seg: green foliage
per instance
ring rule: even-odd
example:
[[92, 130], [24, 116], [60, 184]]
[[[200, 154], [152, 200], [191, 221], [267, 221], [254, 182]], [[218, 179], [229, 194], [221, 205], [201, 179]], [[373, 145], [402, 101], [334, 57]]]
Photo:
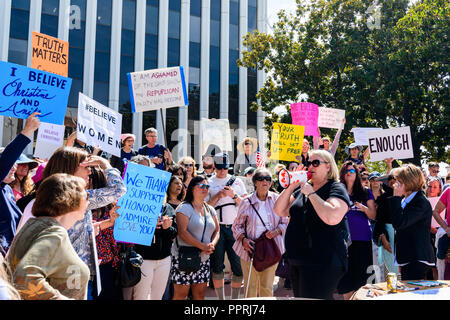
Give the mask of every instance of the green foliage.
[[[421, 0], [408, 9], [408, 0], [387, 0], [382, 2], [380, 28], [371, 28], [371, 6], [374, 0], [312, 0], [307, 3], [297, 0], [296, 14], [288, 15], [282, 10], [278, 15], [278, 21], [274, 26], [273, 35], [256, 32], [245, 37], [244, 44], [248, 49], [238, 63], [242, 66], [262, 70], [268, 74], [265, 84], [257, 94], [261, 109], [266, 112], [265, 126], [270, 133], [273, 122], [290, 122], [290, 103], [301, 101], [313, 102], [321, 106], [346, 110], [346, 124], [339, 143], [338, 162], [345, 158], [344, 147], [354, 140], [349, 130], [354, 127], [382, 127], [410, 126], [415, 148], [413, 162], [419, 164], [422, 158], [449, 162], [450, 150], [446, 150], [450, 135], [449, 124], [449, 93], [448, 89], [449, 73], [448, 59], [449, 19], [449, 5], [447, 1], [433, 0]], [[273, 111], [278, 106], [285, 106], [289, 114], [281, 116]], [[333, 137], [335, 130], [323, 129], [323, 133]], [[424, 146], [427, 151], [421, 151], [420, 146]]]

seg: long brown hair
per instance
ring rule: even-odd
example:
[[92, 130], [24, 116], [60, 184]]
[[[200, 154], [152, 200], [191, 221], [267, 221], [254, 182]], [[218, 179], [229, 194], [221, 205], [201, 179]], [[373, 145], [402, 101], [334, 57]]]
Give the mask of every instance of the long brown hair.
[[84, 150], [78, 148], [72, 147], [59, 147], [53, 154], [49, 160], [45, 168], [43, 173], [42, 180], [56, 173], [64, 173], [73, 175], [80, 164], [81, 163], [88, 158], [89, 154]]
[[353, 200], [356, 201], [363, 202], [368, 200], [369, 193], [368, 192], [363, 186], [360, 179], [360, 173], [358, 167], [351, 161], [346, 161], [342, 166], [340, 170], [340, 182], [347, 186], [345, 179], [346, 172], [345, 172], [348, 167], [351, 166], [355, 169], [355, 176], [356, 174], [354, 185], [353, 183], [352, 196]]

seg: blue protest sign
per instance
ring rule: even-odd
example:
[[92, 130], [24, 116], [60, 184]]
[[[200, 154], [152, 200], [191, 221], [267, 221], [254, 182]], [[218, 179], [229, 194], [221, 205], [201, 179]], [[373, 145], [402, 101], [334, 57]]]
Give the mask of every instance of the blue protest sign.
[[18, 65], [6, 62], [0, 61], [0, 115], [3, 116], [25, 119], [34, 112], [40, 112], [39, 118], [42, 122], [63, 125], [67, 107], [72, 81], [71, 79], [47, 72]]
[[128, 161], [123, 180], [127, 189], [126, 194], [117, 202], [119, 216], [116, 220], [114, 230], [114, 237], [116, 241], [151, 246], [152, 241], [158, 218], [162, 211], [162, 207], [171, 176], [169, 172], [129, 162]]

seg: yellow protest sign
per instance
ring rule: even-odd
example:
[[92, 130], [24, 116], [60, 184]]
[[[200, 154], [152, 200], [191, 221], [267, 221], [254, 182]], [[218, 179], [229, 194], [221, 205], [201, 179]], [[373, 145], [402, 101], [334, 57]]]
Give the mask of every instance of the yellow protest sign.
[[299, 161], [294, 157], [301, 155], [302, 151], [305, 128], [304, 126], [295, 125], [282, 123], [274, 123], [273, 126], [271, 144], [271, 154], [270, 158], [275, 160], [290, 161]]
[[65, 41], [40, 33], [32, 31], [32, 51], [31, 68], [37, 69], [66, 77], [68, 77], [68, 71], [69, 43]]

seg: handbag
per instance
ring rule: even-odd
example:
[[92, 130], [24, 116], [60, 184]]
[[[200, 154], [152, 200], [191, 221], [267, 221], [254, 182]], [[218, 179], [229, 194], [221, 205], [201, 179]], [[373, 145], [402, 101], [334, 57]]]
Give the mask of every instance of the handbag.
[[117, 277], [115, 283], [117, 287], [127, 288], [132, 287], [139, 283], [142, 275], [141, 268], [143, 261], [143, 259], [141, 255], [135, 252], [133, 245], [127, 246], [121, 251], [120, 256], [120, 262]]
[[[256, 271], [261, 272], [279, 262], [281, 258], [281, 253], [274, 239], [275, 238], [270, 239], [266, 237], [264, 232], [261, 236], [256, 239], [253, 254], [253, 265]], [[262, 222], [267, 231], [269, 231], [266, 226], [263, 220], [254, 206], [248, 198], [249, 203], [253, 208]]]
[[[179, 270], [183, 272], [189, 273], [196, 272], [200, 269], [201, 265], [201, 251], [199, 248], [190, 246], [179, 246], [177, 238], [176, 241], [178, 247]], [[204, 219], [204, 227], [201, 242], [203, 242], [203, 240], [206, 228], [206, 212], [205, 210]]]

